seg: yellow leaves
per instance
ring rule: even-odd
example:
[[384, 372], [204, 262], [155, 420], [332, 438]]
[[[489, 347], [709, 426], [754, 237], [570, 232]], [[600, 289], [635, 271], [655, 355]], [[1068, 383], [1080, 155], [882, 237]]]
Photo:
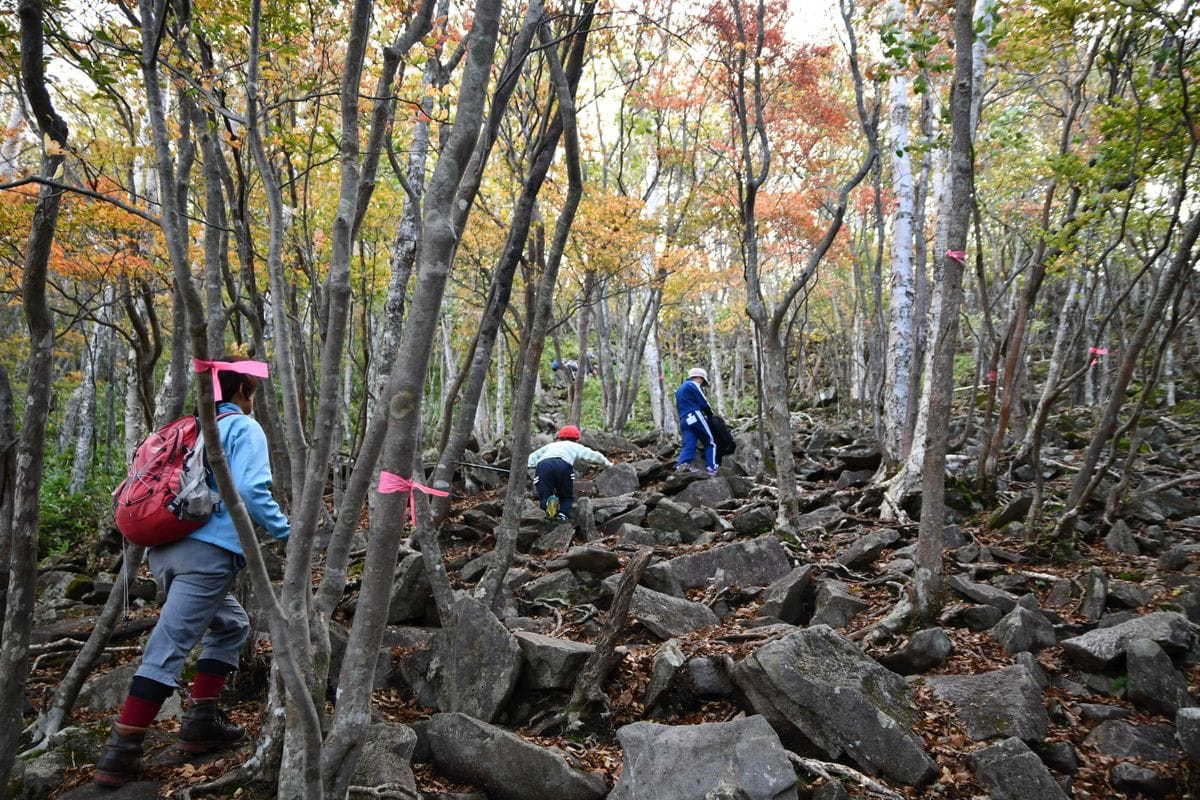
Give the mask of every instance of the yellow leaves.
[[67, 154], [60, 144], [47, 133], [43, 134], [43, 144], [46, 154], [52, 156], [66, 155]]

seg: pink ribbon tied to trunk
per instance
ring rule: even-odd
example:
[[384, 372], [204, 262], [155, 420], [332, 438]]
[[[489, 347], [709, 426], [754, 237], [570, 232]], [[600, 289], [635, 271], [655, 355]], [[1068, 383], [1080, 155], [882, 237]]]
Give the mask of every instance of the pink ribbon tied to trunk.
[[427, 495], [443, 497], [449, 497], [449, 492], [432, 488], [420, 483], [386, 471], [381, 471], [377, 490], [384, 494], [409, 492], [409, 509], [410, 519], [416, 524], [415, 492], [419, 491]]
[[1089, 347], [1089, 354], [1093, 356], [1089, 365], [1096, 365], [1099, 361], [1098, 356], [1106, 356], [1109, 352], [1107, 348], [1101, 347]]
[[945, 252], [945, 256], [956, 261], [961, 265], [965, 266], [966, 250], [948, 250]]
[[220, 402], [223, 398], [217, 372], [222, 371], [228, 371], [264, 379], [269, 378], [269, 365], [265, 362], [246, 360], [234, 362], [212, 361], [193, 358], [193, 368], [196, 373], [211, 372], [214, 399]]

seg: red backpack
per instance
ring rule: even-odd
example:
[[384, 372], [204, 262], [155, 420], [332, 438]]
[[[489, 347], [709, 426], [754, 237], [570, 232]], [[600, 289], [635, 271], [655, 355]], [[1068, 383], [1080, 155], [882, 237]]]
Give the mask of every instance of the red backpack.
[[[148, 436], [138, 447], [126, 479], [113, 493], [116, 525], [124, 537], [134, 544], [146, 547], [162, 545], [184, 538], [204, 525], [220, 500], [219, 493], [210, 487], [199, 420], [196, 415], [187, 415], [172, 421]], [[217, 420], [239, 412], [226, 412], [217, 416]]]

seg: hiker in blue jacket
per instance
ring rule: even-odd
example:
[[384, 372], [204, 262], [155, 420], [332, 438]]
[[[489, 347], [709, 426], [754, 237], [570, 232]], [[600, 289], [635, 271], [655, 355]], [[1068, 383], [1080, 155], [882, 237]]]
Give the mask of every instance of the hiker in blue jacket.
[[707, 474], [713, 475], [717, 472], [716, 449], [715, 441], [706, 416], [712, 412], [702, 388], [707, 384], [707, 372], [702, 368], [696, 367], [689, 370], [687, 378], [676, 391], [675, 396], [683, 443], [676, 467], [676, 471], [697, 471], [692, 462], [699, 444], [704, 449]]
[[[94, 782], [100, 786], [116, 787], [136, 779], [142, 771], [143, 740], [162, 705], [176, 689], [188, 655], [198, 643], [202, 646], [179, 734], [179, 748], [194, 755], [239, 743], [246, 734], [217, 705], [228, 675], [237, 669], [240, 652], [250, 633], [249, 617], [230, 591], [236, 574], [246, 563], [232, 519], [224, 504], [218, 505], [207, 522], [189, 536], [148, 550], [149, 566], [166, 597], [158, 621], [151, 634], [119, 716], [96, 764]], [[266, 437], [260, 424], [249, 415], [259, 381], [253, 376], [223, 369], [216, 376], [224, 399], [217, 402], [218, 425], [223, 449], [240, 496], [252, 519], [276, 539], [287, 540], [291, 525], [271, 494], [271, 471]]]

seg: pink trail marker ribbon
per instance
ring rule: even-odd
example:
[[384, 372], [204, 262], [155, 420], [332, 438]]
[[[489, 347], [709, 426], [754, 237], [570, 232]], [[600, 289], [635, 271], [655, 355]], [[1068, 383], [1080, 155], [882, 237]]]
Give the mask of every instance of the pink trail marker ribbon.
[[449, 496], [449, 492], [435, 489], [387, 471], [381, 471], [377, 491], [384, 494], [409, 492], [409, 509], [410, 519], [416, 524], [415, 492], [419, 491], [427, 495], [443, 497]]
[[1098, 356], [1105, 356], [1109, 354], [1108, 348], [1102, 347], [1089, 347], [1089, 354], [1093, 356], [1089, 366], [1096, 365], [1099, 361]]
[[193, 358], [193, 368], [196, 373], [211, 372], [214, 399], [218, 401], [223, 399], [220, 385], [217, 375], [218, 371], [228, 371], [265, 379], [269, 377], [269, 365], [265, 362], [246, 360], [234, 362], [212, 361]]
[[965, 266], [966, 251], [962, 250], [947, 250], [945, 253], [946, 257], [950, 258], [956, 261], [961, 265]]

